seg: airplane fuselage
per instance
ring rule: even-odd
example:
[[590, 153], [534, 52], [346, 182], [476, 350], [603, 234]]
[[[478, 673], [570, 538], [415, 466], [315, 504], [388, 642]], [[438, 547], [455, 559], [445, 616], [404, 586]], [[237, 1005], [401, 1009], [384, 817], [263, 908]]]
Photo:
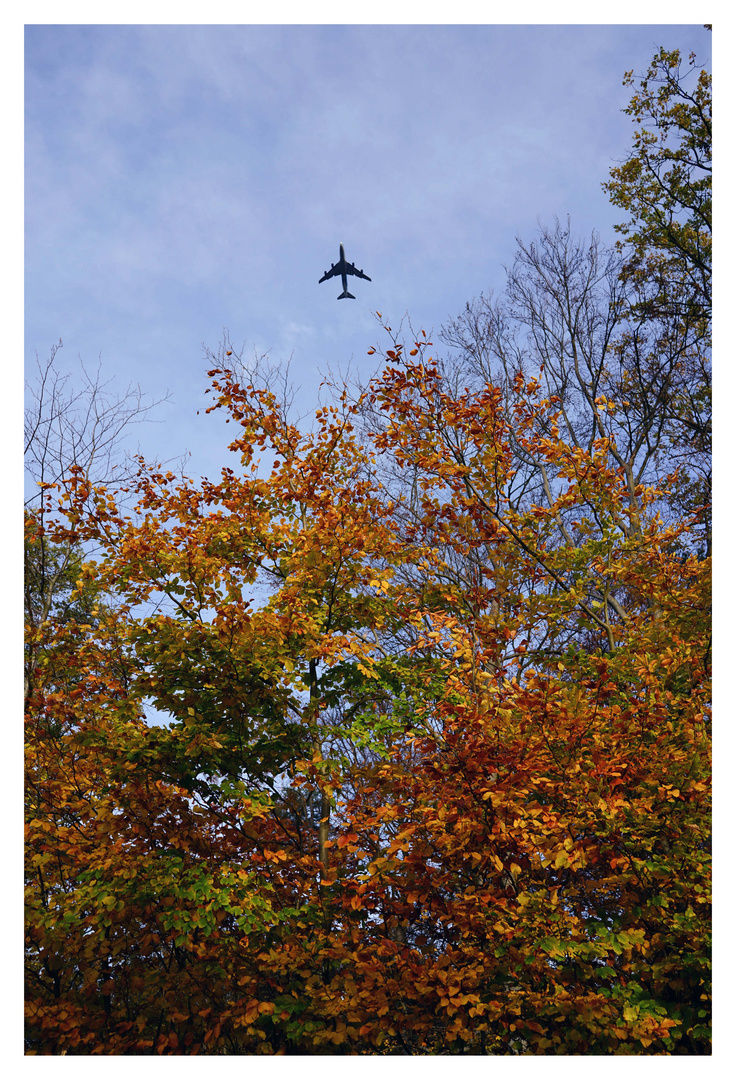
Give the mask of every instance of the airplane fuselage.
[[347, 282], [346, 261], [344, 253], [344, 247], [342, 243], [340, 245], [340, 250], [339, 267], [341, 275], [343, 293], [347, 293]]

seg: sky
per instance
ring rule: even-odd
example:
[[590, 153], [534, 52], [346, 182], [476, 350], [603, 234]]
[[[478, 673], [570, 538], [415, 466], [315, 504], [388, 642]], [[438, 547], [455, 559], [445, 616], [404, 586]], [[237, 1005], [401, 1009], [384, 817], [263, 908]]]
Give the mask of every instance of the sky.
[[[225, 333], [246, 358], [267, 353], [273, 362], [287, 362], [304, 411], [313, 407], [323, 373], [351, 368], [365, 379], [375, 367], [367, 349], [388, 340], [374, 313], [396, 328], [404, 317], [431, 335], [482, 292], [504, 290], [504, 267], [513, 261], [516, 237], [531, 241], [538, 227], [570, 214], [574, 231], [586, 236], [594, 227], [608, 243], [621, 213], [610, 205], [600, 185], [630, 150], [633, 124], [622, 112], [632, 92], [621, 84], [625, 70], [644, 71], [659, 44], [710, 61], [711, 35], [697, 25], [28, 25], [25, 30], [25, 352], [27, 376], [61, 338], [58, 365], [75, 373], [80, 359], [123, 390], [132, 382], [151, 398], [171, 397], [153, 413], [159, 422], [137, 427], [135, 437], [146, 456], [165, 460], [189, 451], [188, 474], [216, 476], [227, 457], [220, 418], [204, 415], [208, 347], [216, 351]], [[344, 242], [347, 258], [371, 276], [371, 282], [350, 279], [356, 299], [338, 302], [339, 280], [317, 284]]]

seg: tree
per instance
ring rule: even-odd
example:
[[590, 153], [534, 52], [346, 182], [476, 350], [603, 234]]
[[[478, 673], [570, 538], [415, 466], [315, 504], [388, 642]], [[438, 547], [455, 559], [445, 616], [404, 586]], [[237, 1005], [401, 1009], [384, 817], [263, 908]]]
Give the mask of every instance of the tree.
[[[639, 304], [651, 311], [663, 310], [689, 324], [695, 334], [707, 334], [711, 308], [712, 253], [712, 122], [711, 77], [704, 67], [697, 67], [695, 54], [690, 55], [684, 73], [680, 51], [659, 49], [626, 110], [636, 125], [633, 149], [626, 161], [611, 170], [611, 180], [603, 185], [613, 204], [631, 214], [629, 221], [618, 226], [627, 257], [626, 272], [642, 289]], [[626, 73], [624, 85], [635, 85], [633, 72]]]
[[[241, 386], [229, 370], [212, 371], [217, 401], [244, 430], [232, 445], [245, 474], [224, 470], [220, 484], [197, 488], [169, 473], [142, 469], [135, 481], [137, 504], [126, 516], [110, 490], [92, 484], [81, 468], [73, 469], [68, 487], [68, 529], [56, 534], [69, 545], [101, 544], [104, 558], [86, 570], [125, 601], [118, 610], [125, 627], [125, 656], [133, 663], [134, 679], [108, 689], [95, 653], [78, 681], [74, 712], [87, 715], [58, 738], [58, 725], [29, 723], [33, 753], [29, 789], [47, 791], [46, 771], [53, 769], [60, 802], [34, 802], [31, 823], [35, 852], [61, 872], [50, 892], [60, 900], [47, 912], [48, 883], [31, 870], [31, 1045], [45, 1051], [85, 1047], [76, 1023], [62, 1026], [42, 1002], [62, 984], [43, 977], [46, 951], [67, 957], [63, 983], [77, 1010], [99, 1004], [91, 1032], [105, 1031], [107, 1045], [138, 1049], [239, 1045], [237, 1027], [259, 1018], [259, 1002], [222, 989], [222, 973], [236, 965], [231, 987], [245, 980], [253, 992], [269, 973], [259, 952], [279, 934], [285, 903], [292, 916], [306, 907], [320, 935], [330, 928], [323, 897], [336, 763], [326, 758], [330, 740], [350, 732], [368, 738], [365, 716], [381, 697], [370, 640], [385, 620], [381, 571], [369, 564], [372, 552], [391, 553], [382, 521], [386, 514], [363, 475], [371, 471], [351, 434], [352, 406], [330, 407], [319, 414], [314, 435], [303, 435], [290, 423], [268, 387]], [[197, 900], [177, 854], [167, 877], [155, 877], [175, 920], [154, 920], [144, 953], [136, 946], [143, 914], [138, 891], [104, 873], [111, 816], [130, 860], [144, 859], [167, 798], [176, 809], [166, 813], [167, 848], [188, 852], [193, 841], [180, 839], [180, 830], [199, 829], [197, 882], [224, 874], [238, 915], [259, 908], [265, 917], [251, 953], [238, 954], [244, 921], [232, 916], [221, 946], [209, 921], [202, 955], [211, 983], [197, 1007], [208, 1015], [218, 1005], [210, 1024], [191, 1016], [190, 983], [182, 974], [167, 992], [173, 1013], [187, 1019], [183, 1031], [167, 1016], [164, 1036], [149, 1023], [145, 994], [132, 1006], [127, 987], [142, 980], [156, 988], [173, 957], [190, 972], [197, 918], [180, 915]], [[118, 974], [121, 995], [84, 988], [78, 973], [78, 943], [66, 934], [81, 897], [85, 905], [88, 967]], [[147, 696], [172, 716], [168, 729], [149, 729], [137, 720]], [[75, 826], [84, 843], [70, 846], [57, 813], [83, 799]], [[258, 478], [251, 461], [258, 445], [278, 453], [267, 481]], [[39, 693], [33, 703], [37, 716], [62, 709], [58, 696]], [[255, 610], [248, 595], [264, 579], [272, 585], [271, 601]], [[170, 606], [134, 620], [127, 613], [154, 597]], [[110, 961], [109, 907], [114, 902], [118, 939], [116, 965]], [[97, 777], [87, 781], [82, 763], [103, 761]], [[97, 885], [91, 892], [64, 884], [89, 878]], [[279, 862], [285, 863], [285, 877], [272, 904]], [[129, 1022], [131, 1008], [141, 1021], [133, 1031]], [[195, 963], [191, 977], [203, 983]], [[221, 974], [212, 982], [213, 964]]]
[[[383, 500], [368, 448], [354, 441], [351, 405], [321, 413], [311, 435], [287, 426], [271, 392], [214, 370], [217, 401], [244, 430], [232, 445], [244, 471], [198, 487], [154, 471], [137, 478], [138, 511], [129, 517], [78, 473], [69, 486], [69, 538], [106, 544], [97, 573], [116, 582], [128, 609], [157, 592], [171, 600], [171, 612], [125, 621], [126, 654], [134, 675], [127, 686], [103, 684], [93, 641], [73, 709], [85, 718], [55, 745], [41, 730], [37, 746], [46, 802], [30, 821], [45, 877], [32, 880], [32, 1044], [46, 1052], [106, 1044], [121, 1052], [512, 1053], [702, 1052], [707, 1040], [707, 561], [677, 554], [693, 524], [667, 525], [656, 512], [663, 490], [639, 490], [637, 532], [629, 535], [615, 523], [630, 512], [626, 479], [600, 439], [587, 455], [562, 437], [561, 415], [532, 382], [514, 381], [512, 406], [495, 386], [449, 398], [424, 346], [411, 359], [398, 350], [371, 390], [374, 409], [386, 417], [371, 451], [422, 471], [412, 536], [401, 505]], [[515, 474], [515, 446], [537, 441], [538, 421], [550, 432], [538, 453], [567, 482], [552, 504], [516, 506], [505, 494]], [[434, 538], [440, 530], [444, 548], [492, 553], [470, 603], [448, 583]], [[151, 730], [137, 718], [147, 695], [171, 711], [170, 728]], [[274, 593], [258, 610], [247, 599], [259, 571], [275, 579]], [[336, 735], [359, 748], [368, 724], [376, 756], [336, 754]], [[266, 479], [252, 473], [253, 453], [269, 444], [278, 454]], [[431, 587], [417, 594], [410, 576], [393, 573], [404, 561], [420, 568]], [[395, 621], [414, 626], [412, 643], [400, 652], [390, 631]], [[102, 980], [84, 987], [77, 957], [81, 949]], [[110, 822], [114, 820], [122, 870], [111, 878]], [[558, 544], [556, 517], [564, 512], [576, 542]], [[67, 927], [88, 926], [86, 945]], [[609, 597], [627, 596], [620, 616]], [[499, 606], [498, 566], [507, 574]]]
[[101, 598], [94, 590], [76, 598], [73, 609], [69, 605], [84, 557], [78, 546], [52, 542], [49, 538], [49, 524], [54, 525], [48, 494], [58, 489], [74, 467], [95, 483], [124, 482], [133, 468], [130, 457], [126, 458], [122, 442], [130, 426], [145, 419], [161, 401], [147, 402], [139, 387], [129, 386], [124, 394], [114, 394], [101, 379], [101, 368], [92, 374], [81, 364], [81, 388], [68, 387], [70, 376], [59, 373], [56, 356], [62, 345], [61, 340], [44, 364], [36, 358], [36, 379], [26, 381], [27, 404], [24, 421], [24, 462], [29, 489], [24, 506], [25, 545], [24, 590], [26, 633], [24, 696], [27, 700], [32, 691], [46, 622], [53, 616], [68, 622], [75, 616], [87, 622], [91, 611]]
[[[671, 449], [681, 463], [677, 509], [682, 514], [700, 508], [703, 533], [699, 549], [710, 551], [711, 431], [712, 136], [711, 77], [691, 53], [684, 70], [680, 51], [659, 50], [626, 110], [636, 126], [633, 150], [625, 162], [611, 170], [611, 180], [604, 185], [613, 203], [631, 216], [618, 227], [624, 259], [621, 275], [627, 286], [629, 324], [616, 346], [626, 377], [650, 408], [657, 408], [672, 429]], [[634, 85], [634, 73], [628, 72], [624, 84]]]
[[[699, 515], [702, 530], [695, 546], [706, 554], [710, 549], [711, 408], [710, 332], [711, 258], [711, 115], [710, 76], [690, 58], [687, 71], [682, 72], [680, 52], [659, 50], [626, 111], [637, 124], [632, 152], [624, 163], [611, 170], [611, 181], [604, 185], [614, 203], [632, 216], [617, 228], [623, 237], [613, 252], [603, 248], [595, 232], [587, 244], [573, 237], [570, 221], [542, 229], [531, 244], [518, 240], [517, 255], [508, 273], [505, 296], [498, 300], [482, 296], [442, 329], [442, 340], [452, 351], [442, 366], [448, 390], [492, 381], [504, 388], [518, 375], [540, 379], [548, 397], [559, 402], [568, 440], [586, 452], [597, 438], [609, 438], [609, 453], [626, 475], [632, 506], [637, 486], [670, 473], [673, 460], [680, 466], [675, 483], [676, 499], [670, 497], [661, 512]], [[550, 500], [552, 479], [534, 453], [517, 448], [517, 490]], [[624, 82], [634, 84], [632, 72]]]
[[[456, 993], [444, 995], [448, 1015], [465, 1014], [435, 1035], [439, 1046], [451, 1036], [466, 1040], [478, 1014], [495, 1018], [485, 1031], [496, 1040], [512, 1029], [535, 1052], [626, 1052], [627, 1045], [678, 1047], [674, 1052], [701, 1053], [707, 1040], [707, 906], [708, 841], [706, 712], [709, 692], [708, 564], [676, 553], [693, 521], [666, 527], [655, 510], [663, 491], [640, 489], [637, 531], [627, 534], [616, 521], [631, 515], [627, 481], [601, 438], [587, 455], [564, 438], [560, 412], [541, 400], [538, 385], [516, 379], [511, 405], [493, 385], [455, 400], [442, 392], [443, 378], [416, 349], [419, 359], [402, 359], [386, 372], [375, 392], [389, 419], [377, 442], [406, 462], [422, 461], [425, 489], [420, 511], [432, 539], [438, 518], [445, 541], [492, 551], [486, 583], [476, 585], [473, 614], [461, 602], [425, 613], [446, 643], [447, 695], [438, 707], [442, 720], [425, 744], [432, 761], [395, 771], [386, 780], [401, 792], [401, 861], [392, 865], [398, 911], [418, 932], [438, 902], [448, 926], [442, 958], [453, 952]], [[566, 485], [554, 501], [519, 508], [506, 494], [515, 475], [515, 447], [529, 444]], [[504, 596], [511, 597], [507, 618], [498, 621], [495, 565], [507, 568]], [[660, 902], [686, 930], [677, 943], [664, 945], [670, 920], [656, 915]], [[578, 1019], [566, 1036], [559, 1026], [568, 992]], [[564, 512], [575, 544], [560, 544], [556, 520]], [[686, 776], [695, 784], [689, 811], [679, 814]], [[498, 999], [498, 986], [508, 985], [510, 959], [514, 991]], [[535, 436], [536, 413], [552, 436]], [[625, 596], [620, 615], [607, 598]], [[424, 992], [434, 996], [441, 987], [431, 981]]]

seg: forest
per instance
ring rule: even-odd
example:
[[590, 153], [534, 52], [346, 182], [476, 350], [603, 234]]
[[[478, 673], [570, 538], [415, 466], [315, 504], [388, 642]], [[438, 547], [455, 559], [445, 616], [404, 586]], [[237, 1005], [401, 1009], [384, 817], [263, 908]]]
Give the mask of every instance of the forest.
[[423, 331], [383, 326], [385, 349], [370, 350], [378, 373], [364, 385], [325, 382], [322, 407], [298, 423], [283, 368], [242, 358], [226, 340], [210, 357], [209, 410], [231, 423], [230, 465], [211, 481], [137, 457], [113, 469], [127, 424], [146, 407], [136, 395], [111, 400], [93, 378], [71, 397], [51, 360], [39, 369], [26, 418], [27, 466], [38, 486], [25, 508], [26, 1055], [710, 1055], [711, 349], [711, 83], [694, 58], [661, 48], [644, 75], [629, 74], [632, 147], [603, 185], [621, 217], [616, 245], [576, 237], [571, 221], [555, 221], [518, 245], [502, 296], [479, 295], [430, 342]]

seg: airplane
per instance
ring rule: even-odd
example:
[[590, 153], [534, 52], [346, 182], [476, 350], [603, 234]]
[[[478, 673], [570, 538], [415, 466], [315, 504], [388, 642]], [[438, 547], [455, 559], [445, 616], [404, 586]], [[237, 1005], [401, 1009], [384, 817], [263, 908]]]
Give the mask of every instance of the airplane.
[[355, 296], [347, 291], [347, 275], [353, 275], [371, 281], [371, 278], [364, 274], [363, 271], [356, 268], [354, 263], [347, 263], [345, 258], [343, 245], [341, 242], [340, 247], [340, 256], [337, 264], [332, 264], [330, 270], [325, 273], [318, 283], [321, 283], [334, 276], [340, 275], [342, 279], [343, 292], [336, 298], [340, 299], [347, 298], [355, 299]]

